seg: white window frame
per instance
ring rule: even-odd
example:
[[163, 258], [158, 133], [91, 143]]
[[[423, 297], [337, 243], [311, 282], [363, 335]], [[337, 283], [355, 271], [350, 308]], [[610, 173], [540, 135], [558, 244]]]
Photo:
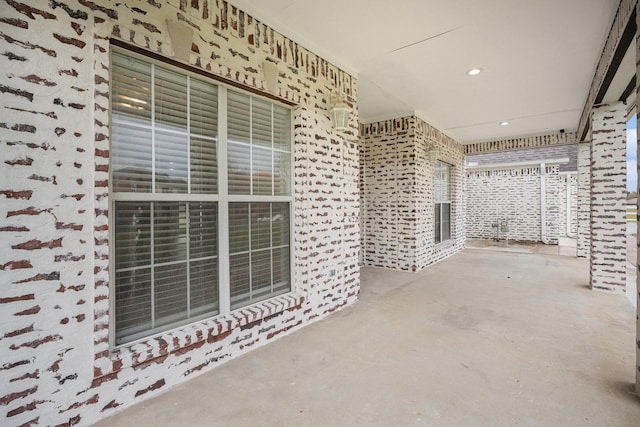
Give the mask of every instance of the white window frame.
[[[296, 292], [294, 261], [294, 213], [295, 209], [294, 180], [294, 127], [292, 106], [268, 97], [261, 96], [237, 86], [230, 85], [212, 76], [173, 65], [170, 61], [165, 61], [141, 54], [125, 48], [112, 45], [109, 52], [110, 62], [112, 53], [116, 51], [122, 54], [175, 70], [186, 75], [209, 81], [218, 86], [218, 92], [217, 181], [218, 185], [217, 194], [203, 195], [180, 194], [136, 193], [114, 193], [112, 188], [113, 180], [113, 170], [111, 157], [109, 161], [109, 228], [110, 232], [109, 253], [110, 266], [109, 271], [110, 290], [109, 297], [109, 343], [111, 349], [126, 347], [169, 333], [174, 330], [208, 319], [228, 316], [234, 312], [247, 309], [256, 304], [262, 304], [272, 299], [279, 298]], [[115, 201], [144, 201], [148, 198], [152, 201], [199, 201], [204, 198], [209, 202], [216, 202], [218, 207], [218, 293], [218, 314], [209, 314], [187, 319], [174, 325], [156, 328], [161, 330], [149, 330], [145, 335], [120, 344], [116, 343], [115, 313], [116, 309], [115, 286]], [[286, 108], [290, 112], [289, 195], [283, 196], [251, 195], [230, 195], [228, 189], [228, 152], [227, 148], [228, 134], [227, 96], [229, 88]], [[246, 202], [250, 203], [267, 202], [285, 202], [289, 204], [289, 291], [231, 310], [230, 291], [229, 213], [229, 203]], [[109, 115], [111, 120], [113, 110], [110, 97]], [[110, 144], [112, 138], [110, 125]]]

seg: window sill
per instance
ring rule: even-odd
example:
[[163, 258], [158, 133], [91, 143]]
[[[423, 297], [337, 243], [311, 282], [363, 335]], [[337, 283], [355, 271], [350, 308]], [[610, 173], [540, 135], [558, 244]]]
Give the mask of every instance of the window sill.
[[139, 369], [155, 363], [162, 363], [171, 354], [180, 355], [208, 344], [212, 344], [222, 340], [227, 337], [235, 330], [244, 330], [260, 324], [274, 316], [300, 307], [306, 299], [301, 293], [291, 292], [236, 310], [227, 315], [221, 315], [184, 326], [133, 342], [113, 348], [110, 353], [111, 365], [111, 372], [107, 369], [100, 369], [101, 376], [112, 374], [129, 367]]

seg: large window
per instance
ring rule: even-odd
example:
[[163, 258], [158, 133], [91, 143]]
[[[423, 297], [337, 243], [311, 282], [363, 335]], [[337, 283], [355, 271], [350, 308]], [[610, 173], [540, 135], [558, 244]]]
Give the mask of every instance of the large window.
[[451, 166], [445, 163], [437, 161], [435, 165], [435, 177], [434, 181], [435, 197], [435, 242], [438, 243], [451, 239]]
[[195, 74], [115, 48], [112, 53], [112, 99], [111, 196], [113, 280], [115, 284], [115, 344], [122, 344], [200, 319], [220, 314], [291, 290], [290, 236], [291, 188], [291, 110], [275, 103], [224, 87]]

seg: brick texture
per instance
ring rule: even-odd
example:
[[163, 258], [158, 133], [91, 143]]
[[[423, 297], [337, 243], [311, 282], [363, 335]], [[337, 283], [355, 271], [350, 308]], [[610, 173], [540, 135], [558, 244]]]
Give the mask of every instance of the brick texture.
[[577, 231], [577, 256], [581, 258], [586, 258], [590, 256], [591, 246], [591, 148], [590, 144], [583, 143], [578, 145], [578, 182]]
[[578, 141], [576, 132], [566, 132], [564, 133], [558, 133], [538, 135], [531, 136], [480, 142], [464, 145], [464, 153], [468, 155], [472, 154], [491, 152], [533, 148], [551, 146], [557, 145], [574, 144]]
[[[331, 313], [355, 301], [359, 291], [359, 157], [356, 79], [223, 0], [162, 1], [0, 0], [0, 67], [2, 71], [0, 129], [0, 281], [0, 336], [0, 425], [86, 425]], [[294, 112], [295, 256], [294, 293], [235, 312], [228, 316], [209, 319], [114, 350], [109, 345], [110, 316], [109, 247], [109, 52], [112, 39], [173, 59], [175, 53], [167, 29], [167, 18], [194, 30], [188, 64], [235, 84], [268, 94], [261, 69], [265, 58], [276, 65], [280, 76], [276, 96], [297, 105]], [[353, 108], [349, 130], [340, 134], [332, 129], [328, 115], [328, 101], [333, 90], [343, 93]]]
[[[508, 219], [508, 233], [501, 232], [498, 238], [518, 241], [542, 242], [556, 245], [560, 236], [566, 235], [567, 224], [566, 209], [566, 180], [559, 172], [559, 165], [544, 165], [544, 180], [541, 171], [541, 164], [535, 165], [512, 167], [499, 167], [493, 168], [489, 165], [470, 168], [467, 173], [467, 237], [479, 239], [490, 239], [498, 237], [495, 225], [498, 220]], [[544, 213], [545, 223], [543, 228], [542, 191], [544, 191], [545, 206]]]
[[[409, 271], [417, 271], [464, 248], [466, 223], [464, 196], [464, 158], [462, 145], [413, 115], [398, 119], [362, 125], [360, 130], [361, 138], [362, 175], [361, 184], [363, 230], [362, 234], [363, 260], [364, 265]], [[433, 163], [427, 159], [427, 147], [436, 147], [439, 153], [438, 159], [452, 165], [452, 239], [435, 245], [434, 193], [433, 188], [434, 172]]]
[[624, 293], [626, 285], [626, 106], [622, 103], [594, 107], [592, 122], [591, 170], [591, 287], [596, 290], [619, 293]]
[[564, 173], [560, 172], [559, 193], [558, 195], [560, 211], [559, 216], [561, 228], [563, 223], [566, 228], [559, 230], [560, 236], [566, 236], [574, 238], [577, 236], [577, 172], [569, 173]]

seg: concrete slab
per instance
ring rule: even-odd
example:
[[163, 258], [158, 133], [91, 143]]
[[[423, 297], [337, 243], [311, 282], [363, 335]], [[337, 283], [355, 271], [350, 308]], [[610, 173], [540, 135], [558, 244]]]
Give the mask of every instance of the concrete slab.
[[365, 268], [362, 272], [361, 301], [323, 320], [250, 353], [101, 422], [98, 426], [371, 426], [414, 425], [429, 426], [639, 426], [640, 402], [631, 392], [635, 374], [635, 311], [623, 296], [593, 292], [588, 289], [588, 261], [570, 257], [469, 249], [415, 274]]

